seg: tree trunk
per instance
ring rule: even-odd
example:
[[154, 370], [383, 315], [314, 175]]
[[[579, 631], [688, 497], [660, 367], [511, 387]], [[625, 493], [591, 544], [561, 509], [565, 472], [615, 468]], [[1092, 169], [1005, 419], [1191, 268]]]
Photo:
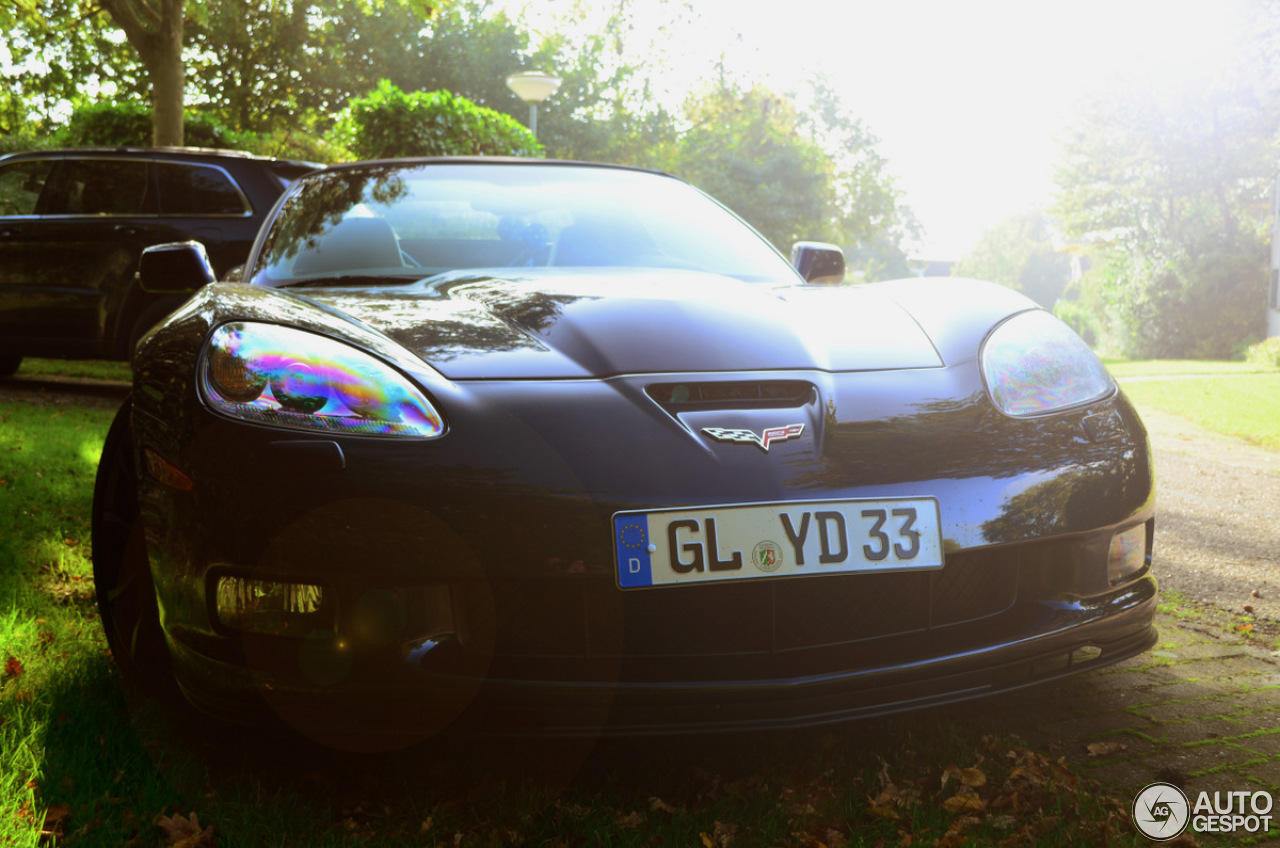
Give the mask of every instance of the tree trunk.
[[182, 56], [183, 33], [182, 0], [168, 0], [164, 5], [167, 12], [156, 37], [153, 63], [147, 64], [152, 85], [153, 123], [153, 143], [158, 146], [181, 146], [184, 141], [184, 118], [183, 114], [185, 82], [185, 72]]
[[101, 5], [124, 32], [146, 69], [152, 86], [153, 124], [153, 143], [159, 146], [181, 146], [184, 140], [183, 111], [185, 76], [182, 54], [184, 32], [183, 17], [184, 0], [101, 0]]

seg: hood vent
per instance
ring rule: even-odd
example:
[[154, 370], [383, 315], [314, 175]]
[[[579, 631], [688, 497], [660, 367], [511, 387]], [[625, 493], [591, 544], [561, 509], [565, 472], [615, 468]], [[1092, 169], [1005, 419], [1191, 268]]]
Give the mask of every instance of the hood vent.
[[800, 380], [746, 381], [680, 382], [649, 384], [645, 389], [650, 398], [668, 411], [677, 411], [718, 408], [750, 409], [793, 408], [813, 402], [818, 394], [814, 384]]

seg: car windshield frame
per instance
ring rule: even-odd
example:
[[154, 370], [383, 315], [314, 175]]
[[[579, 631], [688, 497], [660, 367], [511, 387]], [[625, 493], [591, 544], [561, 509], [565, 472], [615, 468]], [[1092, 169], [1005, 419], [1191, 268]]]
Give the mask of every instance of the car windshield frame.
[[616, 166], [524, 160], [480, 161], [475, 160], [361, 162], [310, 174], [296, 182], [281, 200], [253, 251], [246, 279], [253, 284], [271, 287], [347, 284], [354, 276], [384, 283], [410, 282], [460, 272], [482, 275], [525, 274], [536, 268], [684, 270], [772, 285], [793, 285], [801, 281], [795, 269], [775, 247], [726, 207], [683, 180], [660, 172]]

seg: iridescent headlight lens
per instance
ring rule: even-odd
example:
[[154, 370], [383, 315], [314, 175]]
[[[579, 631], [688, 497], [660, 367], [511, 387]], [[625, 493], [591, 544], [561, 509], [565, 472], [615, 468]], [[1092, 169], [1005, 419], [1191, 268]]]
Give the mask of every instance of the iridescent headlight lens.
[[1103, 365], [1080, 337], [1066, 325], [1048, 312], [1037, 310], [1016, 315], [996, 328], [984, 343], [980, 358], [984, 376], [992, 400], [1001, 411], [1010, 416], [1025, 417], [1053, 412], [1089, 403], [1107, 396], [1115, 391], [1115, 384]]
[[200, 365], [205, 399], [211, 407], [232, 417], [273, 426], [338, 434], [399, 435], [427, 438], [439, 437], [445, 430], [442, 418], [423, 393], [397, 370], [364, 352], [343, 343], [305, 331], [269, 324], [238, 322], [221, 326], [213, 332]]

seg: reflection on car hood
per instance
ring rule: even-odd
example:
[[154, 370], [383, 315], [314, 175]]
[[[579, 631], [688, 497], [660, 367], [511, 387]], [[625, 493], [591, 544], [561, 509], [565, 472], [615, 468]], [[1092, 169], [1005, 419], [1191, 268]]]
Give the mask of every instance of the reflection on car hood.
[[814, 369], [837, 371], [935, 367], [943, 364], [927, 335], [904, 309], [877, 290], [860, 287], [773, 287], [682, 271], [601, 273], [596, 269], [582, 272], [514, 274], [503, 278], [454, 275], [397, 287], [293, 289], [294, 293], [337, 310], [382, 333], [419, 356], [450, 379], [582, 378], [631, 373]]

